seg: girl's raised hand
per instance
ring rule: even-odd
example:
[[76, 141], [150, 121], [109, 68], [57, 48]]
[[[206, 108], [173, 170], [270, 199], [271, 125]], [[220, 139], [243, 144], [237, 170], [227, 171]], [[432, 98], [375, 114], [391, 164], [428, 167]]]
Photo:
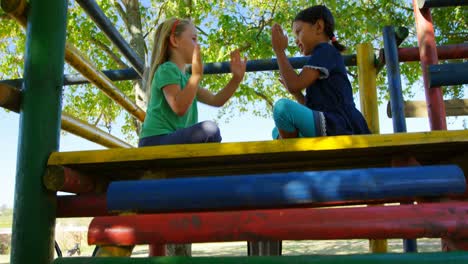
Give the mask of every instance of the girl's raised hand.
[[241, 59], [239, 49], [237, 49], [230, 53], [231, 59], [230, 68], [234, 78], [238, 80], [242, 80], [245, 74], [246, 70], [246, 68], [247, 58]]
[[195, 44], [195, 45], [192, 58], [192, 76], [195, 76], [201, 78], [203, 75], [203, 65], [201, 57], [200, 46], [197, 44]]
[[279, 24], [275, 23], [272, 27], [272, 46], [275, 53], [282, 52], [288, 47], [288, 40], [287, 36], [283, 33], [283, 29], [282, 28]]

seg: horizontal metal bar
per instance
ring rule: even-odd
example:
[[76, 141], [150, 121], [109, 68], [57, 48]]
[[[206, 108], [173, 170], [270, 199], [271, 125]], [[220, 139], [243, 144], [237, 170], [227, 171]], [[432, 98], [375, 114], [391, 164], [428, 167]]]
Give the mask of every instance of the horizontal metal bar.
[[[468, 99], [452, 99], [448, 100], [444, 100], [444, 103], [446, 112], [446, 116], [461, 116], [468, 115]], [[428, 115], [427, 109], [427, 105], [426, 101], [405, 101], [404, 104], [405, 113], [405, 117], [427, 117]], [[387, 105], [387, 116], [392, 119], [391, 107], [390, 102]]]
[[442, 7], [459, 6], [468, 5], [468, 0], [418, 0], [418, 7], [421, 8], [429, 8]]
[[[261, 60], [253, 60], [247, 62], [247, 72], [279, 70], [276, 59], [265, 59]], [[140, 78], [135, 70], [131, 68], [126, 69], [116, 70], [108, 70], [102, 71], [110, 80], [114, 81], [135, 80]], [[230, 62], [216, 62], [214, 63], [208, 63], [204, 65], [204, 74], [217, 74], [230, 73]], [[89, 83], [88, 79], [78, 74], [74, 74], [70, 75], [64, 75], [64, 86], [69, 85], [73, 85]], [[294, 68], [302, 68], [307, 61], [308, 57], [293, 57], [289, 59]], [[5, 83], [15, 87], [20, 88], [22, 83], [22, 79], [13, 79], [9, 80], [2, 80], [0, 83]], [[351, 55], [349, 56], [345, 56], [345, 62], [349, 66], [356, 66], [356, 55]], [[191, 71], [190, 66], [187, 71]]]
[[124, 39], [114, 26], [112, 22], [106, 16], [98, 5], [94, 0], [76, 0], [80, 5], [86, 12], [96, 24], [106, 35], [125, 57], [131, 64], [141, 77], [143, 76], [144, 68], [144, 62], [135, 52], [130, 46]]
[[451, 63], [434, 65], [430, 65], [428, 67], [430, 87], [434, 87], [455, 85], [468, 84], [468, 61], [463, 63]]
[[[437, 47], [438, 55], [439, 59], [449, 59], [468, 58], [468, 44], [462, 43], [464, 44], [446, 45]], [[135, 80], [140, 78], [137, 72], [132, 68], [126, 68], [128, 69], [112, 70], [105, 70], [101, 72], [111, 80], [116, 81]], [[410, 47], [406, 48], [399, 48], [398, 50], [400, 62], [404, 62], [419, 61], [419, 51], [418, 47]], [[204, 67], [204, 73], [206, 74], [229, 73], [229, 62], [220, 62], [218, 63], [207, 63]], [[270, 65], [268, 70], [266, 66], [270, 60], [264, 59], [266, 60], [258, 60], [248, 61], [247, 66], [247, 71], [258, 71], [258, 69], [263, 67], [262, 71], [276, 70], [278, 69]], [[64, 77], [64, 86], [71, 85], [75, 85], [89, 83], [88, 79], [79, 74], [66, 74]], [[293, 57], [289, 59], [295, 68], [301, 68], [305, 63], [308, 57]], [[22, 83], [22, 79], [12, 79], [8, 80], [2, 80], [0, 83], [5, 83], [15, 87], [20, 88]], [[356, 65], [356, 55], [350, 55], [348, 56], [344, 56], [345, 62], [347, 66], [352, 66]], [[260, 66], [254, 64], [258, 62]], [[385, 63], [384, 57], [382, 63]]]
[[[260, 60], [251, 60], [247, 61], [246, 70], [247, 72], [268, 71], [278, 70], [279, 68], [276, 59], [262, 59]], [[204, 74], [217, 74], [230, 73], [230, 62], [219, 62], [215, 63], [209, 63], [204, 65]], [[306, 63], [309, 57], [290, 57], [289, 61], [293, 67], [293, 68], [298, 69], [303, 67]], [[356, 66], [356, 55], [349, 55], [344, 57], [344, 61], [346, 66]], [[191, 71], [191, 68], [189, 67], [188, 71]]]
[[366, 239], [405, 238], [419, 238], [423, 237], [434, 238], [456, 238], [463, 239], [468, 237], [468, 229], [464, 228], [468, 223], [468, 202], [448, 202], [411, 205], [308, 209], [300, 208], [291, 209], [249, 210], [210, 212], [196, 212], [149, 214], [95, 217], [89, 225], [88, 236], [88, 245], [130, 245], [153, 244], [221, 242], [237, 241], [286, 240]]
[[462, 251], [458, 252], [434, 252], [428, 253], [406, 254], [397, 253], [377, 254], [331, 255], [292, 256], [242, 257], [184, 257], [160, 257], [146, 258], [142, 257], [134, 258], [112, 257], [99, 258], [93, 257], [70, 257], [56, 258], [52, 264], [199, 264], [212, 263], [235, 264], [302, 264], [306, 263], [313, 264], [329, 264], [336, 263], [359, 264], [373, 264], [377, 263], [382, 264], [407, 263], [416, 264], [438, 264], [443, 263], [460, 264], [464, 264], [468, 262], [468, 253]]
[[193, 210], [204, 210], [251, 209], [294, 206], [320, 202], [350, 201], [361, 199], [365, 200], [436, 196], [451, 194], [461, 194], [465, 192], [466, 186], [464, 174], [458, 166], [450, 165], [443, 166], [424, 166], [393, 168], [376, 168], [347, 170], [291, 172], [209, 177], [151, 180], [139, 181], [116, 181], [111, 183], [107, 191], [107, 205], [109, 211], [156, 212], [163, 212]]

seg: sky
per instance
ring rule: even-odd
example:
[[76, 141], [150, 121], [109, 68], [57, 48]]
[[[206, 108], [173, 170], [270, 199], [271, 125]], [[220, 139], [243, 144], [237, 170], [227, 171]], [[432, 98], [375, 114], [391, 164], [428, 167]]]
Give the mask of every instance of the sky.
[[[19, 115], [12, 112], [7, 112], [0, 108], [0, 206], [5, 204], [9, 207], [13, 207], [14, 189], [14, 184], [16, 175], [16, 163], [19, 121]], [[271, 131], [274, 125], [272, 119], [256, 117], [251, 114], [247, 113], [241, 116], [233, 117], [228, 124], [221, 119], [219, 122], [223, 142], [237, 142], [252, 141], [271, 140]], [[83, 150], [104, 149], [104, 147], [68, 133], [65, 135], [61, 134], [60, 147], [60, 151], [72, 151]], [[429, 124], [427, 118], [406, 118], [408, 132], [429, 131]], [[382, 134], [393, 133], [392, 120], [386, 116], [386, 104], [379, 106], [379, 113], [380, 131]], [[199, 103], [199, 120], [215, 120], [217, 115], [217, 109]], [[460, 117], [456, 118], [450, 117], [448, 121], [449, 130], [463, 129], [463, 122], [467, 117]], [[412, 100], [424, 100], [424, 96], [422, 92], [418, 92]], [[359, 96], [355, 95], [356, 105], [359, 106]], [[468, 94], [468, 87], [465, 87], [465, 94]], [[115, 136], [123, 138], [118, 132]]]

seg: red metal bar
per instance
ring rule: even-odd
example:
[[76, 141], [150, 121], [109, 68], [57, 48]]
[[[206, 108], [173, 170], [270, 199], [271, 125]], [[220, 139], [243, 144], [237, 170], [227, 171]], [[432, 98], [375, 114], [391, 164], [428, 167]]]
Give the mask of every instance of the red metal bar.
[[[436, 46], [438, 59], [442, 60], [455, 59], [459, 59], [468, 58], [468, 43], [462, 43], [464, 44], [459, 44], [439, 46]], [[411, 47], [407, 48], [398, 48], [399, 60], [401, 62], [420, 61], [419, 48], [417, 47]]]
[[468, 202], [451, 202], [449, 203], [391, 206], [357, 207], [349, 208], [265, 210], [256, 210], [228, 212], [187, 213], [135, 215], [112, 217], [98, 217], [91, 222], [88, 234], [88, 243], [102, 245], [121, 245], [211, 242], [234, 241], [291, 240], [318, 239], [347, 239], [370, 238], [374, 239], [395, 238], [439, 237], [468, 238]]
[[440, 87], [436, 87], [430, 88], [428, 69], [428, 65], [437, 64], [438, 62], [437, 52], [434, 34], [434, 30], [430, 10], [427, 8], [418, 9], [418, 0], [413, 0], [413, 4], [416, 23], [417, 34], [418, 38], [420, 58], [423, 75], [424, 84], [426, 97], [426, 101], [428, 106], [428, 113], [431, 130], [447, 130], [445, 106], [443, 100], [442, 91]]
[[47, 169], [43, 179], [44, 185], [50, 190], [57, 191], [61, 191], [73, 193], [87, 193], [95, 191], [95, 179], [88, 175], [83, 174], [75, 170], [66, 167], [58, 166], [49, 166]]
[[[118, 213], [110, 213], [107, 211], [106, 194], [84, 194], [80, 195], [58, 196], [57, 218], [85, 217], [108, 216], [115, 215]], [[299, 208], [313, 208], [337, 206], [343, 206], [356, 205], [371, 204], [394, 203], [412, 202], [418, 198], [413, 196], [413, 198], [395, 199], [365, 200], [345, 201], [325, 202], [310, 204], [305, 205], [307, 206], [296, 206]], [[242, 208], [237, 208], [237, 210], [242, 210]]]
[[76, 217], [105, 216], [110, 215], [107, 211], [106, 200], [105, 194], [85, 194], [81, 195], [77, 195], [57, 196], [57, 218]]
[[[415, 166], [420, 166], [420, 163], [412, 156], [405, 156], [401, 155], [403, 156], [394, 156], [391, 161], [392, 167]], [[417, 252], [417, 243], [416, 239], [404, 239], [403, 242], [403, 247], [405, 252]], [[402, 203], [405, 204], [413, 204], [413, 202], [409, 202], [407, 203]]]
[[166, 256], [166, 246], [163, 244], [150, 244], [149, 247], [149, 255], [150, 257], [159, 256]]

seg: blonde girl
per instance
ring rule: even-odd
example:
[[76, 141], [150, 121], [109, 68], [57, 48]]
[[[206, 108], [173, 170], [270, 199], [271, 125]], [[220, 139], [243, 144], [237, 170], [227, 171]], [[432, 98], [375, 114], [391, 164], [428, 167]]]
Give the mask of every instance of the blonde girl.
[[[206, 89], [199, 86], [201, 80], [203, 76], [203, 66], [199, 46], [197, 40], [197, 30], [190, 20], [172, 18], [159, 25], [155, 33], [153, 50], [147, 83], [147, 87], [151, 92], [147, 113], [140, 135], [139, 147], [143, 146], [213, 142], [221, 142], [221, 136], [218, 126], [212, 121], [198, 122], [197, 101], [201, 102], [211, 106], [219, 107], [225, 104], [238, 88], [244, 76], [246, 68], [246, 59], [241, 59], [239, 49], [231, 52], [231, 68], [232, 78], [222, 90], [215, 94]], [[192, 64], [192, 74], [187, 73], [185, 69], [187, 64]]]

